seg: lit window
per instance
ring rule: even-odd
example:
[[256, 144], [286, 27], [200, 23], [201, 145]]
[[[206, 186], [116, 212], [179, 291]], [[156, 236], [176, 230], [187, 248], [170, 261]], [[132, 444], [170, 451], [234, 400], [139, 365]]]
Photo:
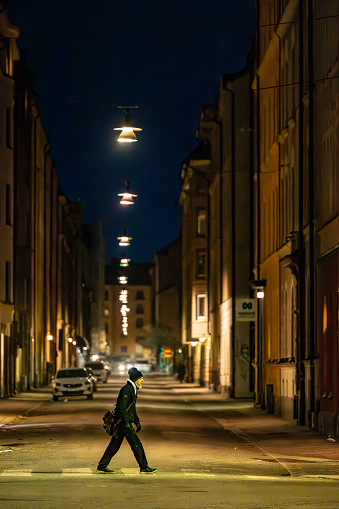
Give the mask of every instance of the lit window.
[[196, 316], [197, 320], [202, 319], [204, 319], [206, 316], [206, 295], [204, 294], [198, 294], [196, 300]]
[[196, 261], [196, 277], [199, 278], [204, 278], [206, 275], [206, 254], [203, 252], [197, 252]]
[[199, 209], [197, 215], [197, 234], [202, 236], [206, 236], [206, 211], [203, 209]]

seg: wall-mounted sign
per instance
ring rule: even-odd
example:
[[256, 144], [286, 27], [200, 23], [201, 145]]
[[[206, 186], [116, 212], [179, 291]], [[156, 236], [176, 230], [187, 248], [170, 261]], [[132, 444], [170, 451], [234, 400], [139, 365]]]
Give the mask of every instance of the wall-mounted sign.
[[236, 299], [236, 320], [239, 321], [254, 321], [255, 319], [255, 313], [256, 299], [242, 299], [238, 298], [240, 299]]

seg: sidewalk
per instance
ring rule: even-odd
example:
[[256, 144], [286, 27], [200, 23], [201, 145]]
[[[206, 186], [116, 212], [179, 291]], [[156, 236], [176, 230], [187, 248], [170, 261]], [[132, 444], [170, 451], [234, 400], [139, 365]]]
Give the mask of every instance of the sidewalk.
[[287, 420], [275, 415], [269, 414], [265, 411], [260, 409], [255, 409], [252, 400], [227, 399], [223, 396], [194, 384], [181, 384], [173, 380], [172, 389], [175, 393], [187, 400], [195, 407], [216, 421], [220, 427], [229, 430], [243, 440], [249, 446], [253, 446], [275, 459], [280, 458], [282, 462], [299, 463], [317, 463], [318, 467], [322, 462], [333, 465], [333, 474], [339, 477], [339, 439], [325, 436], [305, 426], [298, 426], [295, 420]]
[[27, 416], [28, 412], [42, 403], [51, 399], [52, 389], [48, 386], [20, 393], [14, 397], [0, 399], [0, 428], [11, 423], [17, 419], [20, 420], [24, 420]]

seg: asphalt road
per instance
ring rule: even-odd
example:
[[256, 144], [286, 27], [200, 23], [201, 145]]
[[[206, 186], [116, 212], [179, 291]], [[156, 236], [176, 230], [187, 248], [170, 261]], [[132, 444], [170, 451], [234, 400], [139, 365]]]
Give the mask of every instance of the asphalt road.
[[[92, 402], [80, 397], [54, 403], [47, 391], [38, 392], [25, 413], [0, 430], [0, 508], [75, 508], [79, 509], [96, 508], [198, 509], [241, 508], [339, 508], [339, 487], [338, 464], [335, 458], [326, 463], [326, 476], [320, 476], [318, 458], [310, 458], [306, 461], [296, 460], [295, 452], [288, 437], [281, 436], [281, 455], [269, 450], [269, 438], [255, 434], [244, 436], [238, 426], [240, 414], [246, 415], [250, 403], [244, 402], [236, 405], [210, 396], [206, 390], [190, 389], [164, 377], [155, 377], [147, 380], [139, 394], [137, 407], [142, 426], [140, 434], [150, 466], [159, 470], [154, 475], [141, 475], [126, 440], [109, 466], [116, 472], [112, 475], [98, 475], [95, 468], [109, 440], [101, 426], [102, 415], [113, 406], [119, 389], [126, 379], [111, 377], [109, 384], [100, 384]], [[266, 438], [268, 449], [260, 446]]]

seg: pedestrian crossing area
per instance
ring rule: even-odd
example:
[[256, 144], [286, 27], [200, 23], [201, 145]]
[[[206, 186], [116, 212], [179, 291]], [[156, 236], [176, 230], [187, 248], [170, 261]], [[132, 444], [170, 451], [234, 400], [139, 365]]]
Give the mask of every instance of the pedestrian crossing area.
[[[266, 482], [295, 482], [308, 480], [314, 482], [315, 480], [330, 481], [339, 481], [339, 475], [298, 475], [294, 476], [233, 474], [205, 469], [180, 469], [175, 471], [167, 470], [162, 470], [158, 471], [154, 474], [140, 476], [139, 468], [121, 468], [114, 470], [114, 474], [106, 474], [104, 478], [115, 477], [121, 478], [126, 477], [144, 477], [156, 479], [174, 478], [207, 479], [218, 481], [236, 481], [240, 479], [249, 481]], [[94, 476], [102, 478], [104, 475], [99, 473], [93, 468], [64, 468], [59, 470], [49, 470], [19, 469], [5, 469], [0, 472], [0, 478], [22, 478], [47, 477], [74, 478], [89, 477]]]

